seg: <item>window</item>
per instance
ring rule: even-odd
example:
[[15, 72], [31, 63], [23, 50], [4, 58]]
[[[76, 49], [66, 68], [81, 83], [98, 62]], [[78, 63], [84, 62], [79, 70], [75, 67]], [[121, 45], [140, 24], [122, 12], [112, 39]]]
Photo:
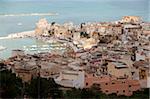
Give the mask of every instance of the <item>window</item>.
[[121, 82], [124, 83], [126, 82]]
[[83, 63], [83, 65], [86, 65], [88, 63]]
[[108, 92], [108, 90], [105, 90], [105, 92]]
[[98, 87], [100, 87], [100, 84], [98, 84], [94, 83], [93, 86]]
[[49, 30], [48, 33], [51, 33], [51, 30]]
[[105, 85], [108, 85], [108, 83], [105, 83]]
[[131, 72], [132, 76], [135, 72]]
[[115, 84], [113, 81], [112, 84]]
[[125, 90], [122, 91], [125, 92]]
[[128, 91], [131, 92], [131, 90]]
[[88, 83], [86, 83], [86, 86], [88, 86]]
[[128, 86], [131, 87], [131, 85]]

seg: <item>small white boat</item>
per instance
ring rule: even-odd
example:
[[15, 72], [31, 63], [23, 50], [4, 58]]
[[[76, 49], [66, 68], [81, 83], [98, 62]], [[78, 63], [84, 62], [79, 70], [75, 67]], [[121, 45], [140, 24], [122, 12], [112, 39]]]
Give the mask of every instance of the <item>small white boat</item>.
[[19, 26], [20, 26], [23, 24], [21, 23], [16, 24]]
[[35, 48], [32, 48], [28, 50], [32, 51], [37, 51], [37, 49]]
[[32, 45], [31, 48], [35, 48], [39, 46], [36, 45]]
[[59, 50], [64, 50], [66, 48], [60, 47]]
[[42, 50], [49, 50], [49, 48], [39, 48]]
[[55, 49], [59, 50], [61, 48], [59, 47], [55, 47]]
[[58, 41], [53, 40], [49, 40], [46, 42], [51, 43], [56, 43]]
[[28, 51], [30, 50], [27, 48], [23, 50]]
[[49, 45], [42, 45], [42, 47], [49, 47]]
[[23, 46], [24, 49], [28, 47], [27, 46]]

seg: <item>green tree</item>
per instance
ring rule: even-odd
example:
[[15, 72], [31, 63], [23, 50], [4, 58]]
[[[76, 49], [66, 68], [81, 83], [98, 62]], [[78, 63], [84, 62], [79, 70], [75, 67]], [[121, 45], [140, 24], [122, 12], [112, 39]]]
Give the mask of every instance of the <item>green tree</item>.
[[149, 99], [149, 91], [150, 89], [148, 88], [147, 88], [143, 89], [144, 90], [134, 92], [132, 96], [129, 97], [131, 98], [140, 99], [144, 98], [142, 99]]
[[59, 90], [59, 87], [52, 78], [48, 79], [39, 77], [35, 78], [33, 78], [30, 83], [31, 84], [27, 84], [26, 87], [26, 92], [29, 97], [34, 98], [51, 98], [49, 97], [54, 98], [58, 98], [62, 97], [62, 92], [63, 91]]
[[0, 97], [3, 98], [11, 98], [20, 97], [21, 96], [22, 84], [23, 86], [22, 81], [20, 78], [16, 77], [16, 75], [10, 71], [8, 70], [1, 70], [0, 73], [0, 94], [1, 96]]
[[71, 90], [67, 90], [64, 94], [64, 98], [67, 99], [74, 99], [72, 98], [76, 99], [80, 99], [81, 97], [81, 89], [72, 88]]
[[102, 99], [100, 98], [101, 96], [101, 92], [97, 90], [91, 88], [85, 89], [87, 88], [79, 89], [72, 88], [71, 90], [67, 90], [64, 95], [64, 98], [67, 99], [92, 99], [90, 98], [94, 99], [92, 98], [96, 99], [94, 98], [98, 99]]

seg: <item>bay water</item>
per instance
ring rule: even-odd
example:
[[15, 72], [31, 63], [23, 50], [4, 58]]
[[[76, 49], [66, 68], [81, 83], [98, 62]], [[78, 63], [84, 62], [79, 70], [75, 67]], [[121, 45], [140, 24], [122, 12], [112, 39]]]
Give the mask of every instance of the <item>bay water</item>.
[[[38, 20], [42, 18], [46, 18], [49, 22], [53, 22], [53, 21], [57, 22], [61, 24], [65, 22], [70, 22], [70, 21], [76, 24], [79, 24], [83, 22], [95, 22], [114, 21], [119, 20], [124, 16], [130, 15], [137, 16], [141, 16], [144, 21], [149, 22], [150, 20], [149, 12], [150, 10], [149, 3], [150, 5], [149, 0], [0, 0], [0, 36], [7, 36], [8, 34], [20, 32], [33, 30], [35, 29], [35, 25]], [[11, 50], [16, 49], [22, 49], [23, 46], [28, 45], [38, 44], [40, 42], [34, 39], [18, 39], [10, 40], [12, 39], [6, 40], [0, 40], [0, 46], [3, 46], [8, 48], [4, 51], [0, 51], [0, 58], [8, 58], [11, 54]], [[47, 13], [58, 13], [58, 15], [48, 16], [42, 15], [44, 16], [31, 16], [33, 15], [25, 16], [18, 16], [21, 14], [32, 14], [34, 13], [38, 14]], [[13, 15], [14, 16], [9, 16], [9, 15]], [[17, 25], [20, 24], [22, 25]]]

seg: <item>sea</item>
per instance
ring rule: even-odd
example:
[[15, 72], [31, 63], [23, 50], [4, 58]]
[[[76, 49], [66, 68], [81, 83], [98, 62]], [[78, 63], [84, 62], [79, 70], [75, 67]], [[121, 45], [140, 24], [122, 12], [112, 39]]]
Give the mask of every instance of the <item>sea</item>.
[[[56, 22], [62, 24], [65, 22], [72, 22], [75, 24], [79, 24], [83, 22], [104, 22], [120, 20], [123, 16], [131, 15], [135, 16], [139, 16], [146, 22], [150, 22], [150, 9], [149, 4], [150, 6], [150, 1], [148, 0], [0, 0], [0, 37], [2, 36], [6, 36], [9, 34], [26, 31], [34, 30], [39, 19], [44, 18], [45, 18], [50, 22]], [[25, 38], [27, 39], [10, 39], [0, 40], [0, 46], [3, 46], [7, 48], [6, 50], [0, 51], [0, 59], [4, 59], [10, 57], [11, 55], [11, 51], [15, 49], [22, 49], [24, 45], [25, 46], [32, 45], [41, 44], [41, 41], [40, 41], [33, 39]], [[45, 15], [49, 13], [56, 13], [59, 15]], [[35, 14], [36, 12], [36, 15], [32, 15]], [[44, 44], [43, 41], [42, 44]]]

